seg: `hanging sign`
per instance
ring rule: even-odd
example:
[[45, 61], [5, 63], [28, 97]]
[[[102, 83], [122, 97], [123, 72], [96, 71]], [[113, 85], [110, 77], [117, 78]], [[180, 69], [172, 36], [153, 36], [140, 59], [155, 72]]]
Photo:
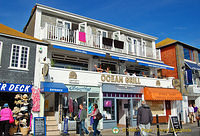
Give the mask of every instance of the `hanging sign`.
[[0, 83], [0, 91], [6, 92], [10, 92], [25, 93], [31, 93], [32, 91], [31, 92], [32, 85], [21, 84], [7, 83]]

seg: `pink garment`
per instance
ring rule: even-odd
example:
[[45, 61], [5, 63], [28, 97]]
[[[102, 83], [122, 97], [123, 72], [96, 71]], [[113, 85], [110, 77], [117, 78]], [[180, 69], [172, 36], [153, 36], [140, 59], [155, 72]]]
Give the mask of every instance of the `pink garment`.
[[86, 42], [86, 33], [84, 32], [79, 32], [79, 41], [84, 42]]
[[32, 88], [32, 100], [33, 102], [32, 111], [36, 111], [36, 112], [40, 111], [40, 89], [34, 88]]
[[5, 109], [2, 109], [0, 113], [1, 117], [1, 120], [0, 121], [5, 121], [10, 119], [10, 115], [12, 115], [12, 113], [11, 109], [7, 108], [3, 108]]
[[70, 97], [69, 102], [69, 111], [70, 113], [73, 112], [73, 101]]

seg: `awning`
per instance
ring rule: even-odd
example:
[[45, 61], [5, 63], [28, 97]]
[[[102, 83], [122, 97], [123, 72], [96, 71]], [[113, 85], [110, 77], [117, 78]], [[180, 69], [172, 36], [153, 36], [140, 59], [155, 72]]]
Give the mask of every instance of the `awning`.
[[68, 88], [62, 83], [47, 82], [41, 82], [41, 92], [55, 92], [64, 93], [68, 93]]
[[127, 61], [132, 62], [136, 62], [136, 60], [132, 59], [130, 59], [122, 57], [115, 56], [111, 56], [111, 58], [119, 60]]
[[200, 66], [195, 63], [186, 62], [185, 60], [185, 63], [190, 69], [195, 70], [200, 70]]
[[160, 62], [151, 61], [142, 59], [136, 59], [139, 65], [141, 65], [145, 66], [158, 68], [170, 70], [174, 70], [174, 67], [172, 67]]
[[147, 100], [180, 100], [184, 99], [182, 98], [182, 94], [177, 89], [163, 88], [157, 88], [149, 87], [145, 87], [144, 90], [144, 99]]
[[77, 49], [66, 47], [61, 46], [53, 45], [53, 48], [61, 49], [75, 52], [80, 53], [91, 55], [100, 56], [100, 57], [104, 57], [107, 55], [103, 54], [94, 52], [83, 50]]

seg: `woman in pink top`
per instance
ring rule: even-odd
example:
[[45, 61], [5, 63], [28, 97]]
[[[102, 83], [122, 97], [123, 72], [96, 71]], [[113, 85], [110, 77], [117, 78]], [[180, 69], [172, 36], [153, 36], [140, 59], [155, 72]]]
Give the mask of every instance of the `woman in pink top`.
[[0, 115], [1, 127], [0, 136], [2, 135], [2, 132], [4, 132], [4, 136], [9, 136], [9, 131], [10, 127], [9, 120], [11, 115], [12, 117], [12, 112], [10, 108], [9, 107], [8, 103], [5, 103], [3, 107], [5, 107], [0, 111]]

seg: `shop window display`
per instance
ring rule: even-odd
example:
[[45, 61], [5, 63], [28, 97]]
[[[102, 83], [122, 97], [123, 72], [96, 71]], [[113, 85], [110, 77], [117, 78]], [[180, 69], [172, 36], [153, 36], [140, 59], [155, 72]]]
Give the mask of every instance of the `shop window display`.
[[155, 114], [161, 115], [165, 115], [165, 113], [164, 108], [165, 110], [164, 105], [164, 101], [147, 101], [147, 103], [150, 107], [153, 115], [157, 115]]
[[29, 131], [29, 129], [31, 125], [32, 116], [30, 112], [32, 108], [32, 101], [28, 94], [24, 94], [6, 93], [1, 93], [1, 101], [0, 99], [1, 104], [4, 103], [8, 103], [9, 107], [12, 111], [13, 113], [13, 117], [15, 121], [11, 126], [10, 131], [10, 135], [13, 135], [13, 133], [20, 132], [24, 135], [27, 135]]
[[69, 117], [69, 120], [78, 120], [79, 105], [82, 104], [83, 104], [84, 107], [87, 107], [87, 94], [85, 93], [75, 93], [70, 92], [68, 97], [65, 95], [62, 96], [63, 100], [62, 99], [64, 116], [65, 118], [66, 116]]
[[115, 111], [114, 113], [115, 109], [114, 104], [115, 106], [114, 101], [114, 99], [103, 99], [103, 116], [104, 120], [114, 120], [115, 118], [115, 113], [114, 115]]

